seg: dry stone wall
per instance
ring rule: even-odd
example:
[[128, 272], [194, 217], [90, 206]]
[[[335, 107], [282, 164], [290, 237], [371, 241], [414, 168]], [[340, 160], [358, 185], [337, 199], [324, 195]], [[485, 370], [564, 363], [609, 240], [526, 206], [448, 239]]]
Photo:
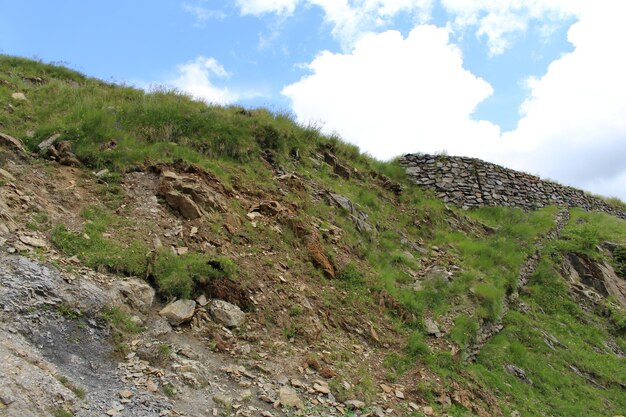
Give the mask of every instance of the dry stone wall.
[[602, 200], [589, 195], [578, 189], [543, 180], [536, 176], [506, 168], [474, 158], [419, 154], [407, 154], [400, 159], [400, 163], [405, 167], [407, 176], [413, 183], [434, 190], [441, 199], [448, 203], [452, 203], [460, 207], [499, 206], [509, 206], [533, 209], [551, 205], [574, 207], [605, 212], [626, 219], [626, 213], [612, 207]]

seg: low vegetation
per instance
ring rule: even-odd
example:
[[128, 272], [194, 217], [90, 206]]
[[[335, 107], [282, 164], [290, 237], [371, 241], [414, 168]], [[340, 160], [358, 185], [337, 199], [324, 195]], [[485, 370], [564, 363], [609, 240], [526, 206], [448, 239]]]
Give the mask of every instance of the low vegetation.
[[[545, 243], [538, 267], [518, 299], [527, 309], [514, 306], [503, 316], [503, 300], [518, 289], [519, 270], [547, 233], [555, 228], [556, 206], [528, 212], [513, 208], [495, 207], [465, 211], [447, 206], [432, 193], [409, 185], [397, 161], [380, 162], [360, 153], [356, 147], [320, 133], [318, 127], [298, 125], [290, 114], [259, 109], [209, 106], [176, 91], [160, 90], [148, 92], [91, 79], [67, 69], [12, 57], [0, 57], [0, 108], [11, 105], [13, 112], [0, 112], [1, 130], [23, 140], [32, 152], [38, 152], [38, 144], [55, 132], [71, 143], [78, 160], [93, 172], [105, 168], [110, 171], [100, 179], [100, 203], [83, 208], [79, 224], [53, 224], [45, 214], [34, 214], [31, 229], [48, 233], [56, 249], [92, 268], [144, 278], [154, 285], [163, 300], [196, 297], [211, 280], [228, 279], [244, 283], [256, 274], [285, 269], [309, 285], [322, 290], [315, 296], [319, 308], [348, 328], [366, 324], [375, 341], [375, 328], [384, 327], [402, 344], [387, 347], [382, 366], [386, 379], [415, 384], [410, 388], [432, 404], [453, 383], [482, 389], [497, 398], [497, 405], [507, 416], [517, 409], [522, 415], [601, 416], [620, 414], [626, 407], [622, 384], [626, 379], [624, 358], [610, 352], [609, 345], [626, 351], [624, 310], [614, 309], [608, 314], [582, 309], [561, 276], [561, 257], [568, 252], [610, 261], [623, 278], [626, 270], [626, 222], [608, 215], [574, 209], [560, 239]], [[180, 255], [168, 247], [155, 250], [121, 210], [124, 192], [120, 185], [128, 172], [178, 160], [194, 164], [214, 174], [224, 185], [260, 198], [278, 200], [292, 211], [274, 225], [246, 222], [237, 233], [227, 234], [233, 250], [225, 255], [215, 250], [194, 250]], [[295, 343], [306, 339], [304, 322], [309, 310], [291, 299], [282, 306], [258, 311], [268, 327]], [[462, 359], [484, 324], [503, 319], [504, 329], [486, 344], [473, 364]], [[307, 240], [314, 237], [336, 272], [334, 280], [320, 271], [306, 254]], [[102, 311], [102, 317], [122, 335], [142, 331], [122, 312], [113, 308]], [[359, 367], [352, 376], [360, 381], [357, 392], [343, 392], [366, 400], [374, 398], [377, 387], [367, 368]], [[325, 199], [328, 191], [347, 197], [372, 228], [368, 232], [357, 226], [354, 213], [336, 207]], [[426, 333], [425, 316], [446, 326], [444, 339], [458, 350], [453, 352]], [[270, 163], [296, 175], [305, 185], [291, 188], [278, 183]], [[328, 152], [352, 169], [350, 181], [337, 174], [323, 159]], [[441, 384], [411, 381], [411, 370], [424, 369], [445, 381]], [[226, 236], [222, 217], [215, 215], [203, 224], [218, 238]], [[445, 408], [436, 404], [437, 411], [465, 417], [476, 414], [458, 403]], [[245, 219], [247, 206], [231, 198], [229, 210]], [[404, 187], [399, 195], [384, 186], [381, 176]], [[10, 102], [10, 91], [25, 91], [28, 101]], [[525, 370], [527, 381], [506, 371], [509, 364]], [[353, 355], [337, 353], [338, 368]], [[160, 347], [164, 362], [172, 350], [169, 345]], [[602, 247], [606, 240], [619, 245], [611, 252]], [[164, 395], [176, 396], [175, 387], [163, 386]], [[264, 260], [250, 264], [244, 253]], [[26, 79], [39, 76], [43, 83], [34, 84]]]

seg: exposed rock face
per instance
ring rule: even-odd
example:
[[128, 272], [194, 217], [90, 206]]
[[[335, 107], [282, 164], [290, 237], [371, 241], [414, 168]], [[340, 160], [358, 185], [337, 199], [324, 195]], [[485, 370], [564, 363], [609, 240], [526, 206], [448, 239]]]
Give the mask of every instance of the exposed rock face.
[[196, 302], [192, 300], [186, 300], [182, 299], [176, 301], [169, 304], [165, 307], [159, 312], [160, 315], [165, 317], [172, 326], [176, 326], [184, 323], [191, 320], [195, 311]]
[[237, 306], [222, 300], [212, 300], [210, 308], [210, 312], [213, 319], [219, 323], [227, 327], [237, 327], [244, 323], [245, 319], [245, 313]]
[[352, 220], [359, 232], [365, 234], [369, 234], [373, 232], [373, 227], [368, 222], [368, 217], [366, 213], [359, 209], [359, 207], [346, 197], [339, 194], [328, 192], [327, 197], [331, 204], [341, 208], [349, 213]]
[[228, 209], [224, 197], [219, 193], [212, 189], [206, 178], [191, 174], [187, 175], [183, 174], [179, 174], [171, 170], [163, 169], [160, 171], [161, 177], [161, 183], [159, 189], [159, 195], [164, 198], [170, 207], [175, 210], [180, 212], [183, 217], [190, 220], [196, 219], [203, 216], [206, 212], [227, 212]]
[[626, 219], [626, 214], [610, 206], [600, 199], [588, 195], [581, 190], [546, 181], [532, 175], [509, 169], [473, 158], [407, 154], [400, 159], [400, 163], [405, 166], [408, 178], [414, 183], [436, 191], [439, 198], [461, 207], [498, 206], [509, 206], [533, 209], [551, 205], [556, 205], [602, 211]]
[[612, 296], [621, 306], [626, 308], [626, 281], [618, 276], [612, 266], [605, 262], [597, 262], [582, 255], [572, 254], [568, 254], [564, 260], [564, 267], [565, 275], [567, 279], [573, 287], [575, 291], [590, 298], [595, 298], [588, 292], [591, 290], [604, 297]]

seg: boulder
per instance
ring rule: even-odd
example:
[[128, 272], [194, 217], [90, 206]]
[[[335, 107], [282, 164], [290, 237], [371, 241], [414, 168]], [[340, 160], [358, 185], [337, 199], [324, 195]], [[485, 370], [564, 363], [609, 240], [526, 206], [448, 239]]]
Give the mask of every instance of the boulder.
[[295, 390], [289, 387], [281, 387], [279, 392], [279, 396], [280, 402], [283, 407], [294, 407], [298, 409], [303, 409], [304, 405], [302, 401], [298, 396]]
[[147, 312], [153, 303], [155, 295], [155, 290], [150, 285], [143, 281], [138, 279], [128, 279], [115, 282], [112, 289], [112, 298], [118, 301], [142, 312]]
[[184, 323], [191, 320], [194, 314], [195, 310], [196, 302], [192, 300], [181, 299], [176, 301], [169, 304], [165, 307], [159, 312], [160, 315], [165, 317], [171, 325], [176, 326]]
[[427, 334], [437, 337], [441, 337], [441, 333], [439, 328], [436, 322], [430, 318], [426, 318], [424, 321], [425, 326]]
[[163, 193], [163, 196], [170, 207], [180, 212], [183, 217], [190, 220], [197, 219], [203, 215], [201, 208], [189, 197], [177, 191], [173, 190], [168, 190]]
[[244, 312], [237, 306], [222, 300], [212, 300], [210, 307], [210, 314], [215, 321], [227, 327], [237, 327], [244, 323], [246, 317]]

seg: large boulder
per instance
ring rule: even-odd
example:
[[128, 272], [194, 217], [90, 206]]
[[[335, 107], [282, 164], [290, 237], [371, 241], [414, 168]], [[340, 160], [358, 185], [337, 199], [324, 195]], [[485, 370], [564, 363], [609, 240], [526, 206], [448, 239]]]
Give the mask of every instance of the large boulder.
[[289, 387], [281, 387], [279, 393], [280, 404], [284, 407], [293, 407], [299, 409], [303, 409], [304, 405], [302, 401], [298, 396], [295, 390]]
[[125, 304], [132, 308], [143, 312], [147, 312], [153, 303], [155, 295], [155, 290], [150, 285], [143, 281], [138, 279], [127, 279], [115, 282], [112, 288], [111, 293], [112, 298], [119, 304]]
[[172, 326], [177, 326], [191, 320], [195, 312], [196, 302], [192, 300], [181, 299], [176, 301], [169, 304], [165, 307], [159, 312], [160, 315], [165, 317]]
[[237, 306], [222, 300], [212, 300], [210, 307], [210, 312], [213, 319], [217, 322], [227, 327], [237, 327], [244, 323], [246, 317], [244, 312]]

